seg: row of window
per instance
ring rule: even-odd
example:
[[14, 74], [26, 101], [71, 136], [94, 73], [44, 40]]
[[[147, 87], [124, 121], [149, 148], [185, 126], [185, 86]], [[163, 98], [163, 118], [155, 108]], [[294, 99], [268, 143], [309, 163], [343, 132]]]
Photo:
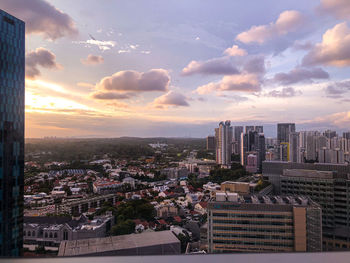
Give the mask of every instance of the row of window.
[[291, 233], [293, 232], [292, 228], [287, 229], [281, 228], [272, 229], [256, 228], [237, 227], [221, 226], [213, 226], [213, 230], [239, 231], [243, 231], [258, 232], [262, 232], [271, 233], [275, 232], [284, 233]]
[[[45, 238], [57, 238], [58, 236], [57, 232], [45, 232], [44, 235]], [[33, 231], [27, 230], [29, 231], [23, 231], [23, 235], [26, 236], [31, 237], [35, 237], [37, 232]], [[64, 231], [64, 239], [65, 237], [67, 238], [63, 240], [68, 240], [68, 232], [66, 231]]]
[[233, 218], [237, 217], [238, 218], [261, 218], [278, 219], [291, 219], [294, 217], [287, 215], [280, 215], [262, 214], [241, 214], [223, 213], [213, 213], [213, 216], [220, 217]]
[[253, 225], [269, 225], [286, 226], [292, 226], [293, 224], [293, 222], [282, 222], [264, 221], [259, 221], [241, 220], [216, 220], [217, 219], [213, 220], [214, 225], [215, 223], [220, 224], [218, 223], [229, 224], [236, 224]]
[[252, 235], [242, 234], [213, 234], [214, 237], [218, 237], [235, 238], [244, 238], [261, 239], [271, 239], [276, 240], [274, 239], [289, 240], [294, 240], [292, 236], [288, 236], [272, 235], [266, 235], [256, 234]]
[[242, 241], [236, 240], [238, 241], [229, 241], [217, 240], [213, 240], [213, 243], [216, 244], [230, 244], [234, 245], [236, 244], [247, 245], [264, 246], [268, 246], [285, 247], [294, 247], [294, 246], [293, 242], [284, 243], [280, 242], [276, 243], [277, 242], [256, 242]]

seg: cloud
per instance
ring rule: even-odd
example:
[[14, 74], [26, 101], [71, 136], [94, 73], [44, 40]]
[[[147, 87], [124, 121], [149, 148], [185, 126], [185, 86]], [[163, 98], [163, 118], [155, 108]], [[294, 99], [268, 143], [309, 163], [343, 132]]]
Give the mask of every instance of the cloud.
[[115, 47], [116, 43], [115, 41], [106, 41], [90, 39], [89, 40], [83, 41], [77, 41], [72, 43], [83, 44], [85, 44], [87, 47], [96, 46], [101, 50], [104, 51], [109, 50], [114, 47]]
[[333, 83], [333, 84], [328, 86], [325, 88], [326, 96], [330, 98], [336, 98], [334, 99], [342, 98], [344, 94], [350, 91], [350, 80], [345, 80], [347, 81], [337, 82]]
[[72, 18], [68, 14], [64, 13], [56, 8], [51, 4], [44, 0], [1, 0], [1, 8], [24, 21], [25, 21], [26, 25], [26, 32], [29, 34], [41, 34], [44, 38], [48, 39], [53, 40], [66, 36], [70, 36], [71, 37], [77, 35], [78, 31], [74, 22]]
[[281, 90], [273, 90], [265, 94], [264, 95], [264, 96], [273, 97], [285, 98], [294, 97], [302, 94], [303, 93], [299, 90], [296, 90], [292, 87], [286, 87]]
[[61, 65], [56, 62], [56, 58], [55, 54], [48, 50], [44, 48], [40, 47], [35, 50], [30, 52], [26, 54], [26, 76], [30, 78], [34, 78], [40, 75], [41, 74], [39, 68], [38, 70], [38, 66], [49, 69], [61, 69], [62, 67]]
[[187, 76], [196, 74], [215, 75], [221, 75], [238, 74], [239, 72], [237, 68], [233, 65], [230, 59], [226, 57], [221, 57], [223, 58], [216, 58], [205, 61], [204, 62], [192, 61], [182, 70], [182, 75]]
[[339, 67], [350, 66], [350, 48], [349, 50], [350, 42], [350, 28], [348, 27], [346, 22], [343, 22], [326, 31], [323, 36], [321, 43], [317, 43], [303, 59], [302, 64], [305, 65], [324, 65], [335, 66]]
[[82, 64], [87, 65], [95, 65], [102, 64], [104, 62], [104, 58], [101, 56], [100, 56], [89, 54], [86, 59], [81, 59]]
[[118, 50], [118, 54], [126, 53], [130, 53], [132, 51], [128, 50], [125, 50], [121, 49], [123, 50]]
[[261, 90], [261, 81], [258, 75], [254, 74], [240, 74], [238, 75], [224, 76], [222, 80], [218, 82], [212, 82], [202, 86], [198, 87], [196, 91], [199, 94], [207, 94], [213, 92], [235, 91], [242, 92], [249, 92], [247, 93], [257, 92]]
[[293, 10], [289, 10], [281, 13], [275, 23], [271, 22], [271, 23], [267, 25], [253, 26], [247, 31], [241, 33], [236, 36], [236, 40], [246, 44], [255, 43], [261, 44], [278, 36], [286, 35], [290, 32], [296, 31], [302, 24], [305, 20], [304, 16], [300, 12]]
[[311, 123], [316, 123], [323, 124], [328, 128], [333, 126], [337, 128], [348, 129], [350, 125], [350, 111], [346, 111], [342, 112], [339, 112], [324, 116], [320, 117], [318, 117], [308, 122]]
[[164, 92], [168, 91], [170, 81], [170, 77], [168, 71], [161, 69], [153, 69], [147, 72], [139, 72], [130, 70], [122, 71], [116, 73], [111, 76], [104, 77], [100, 82], [96, 84], [96, 88], [95, 92], [90, 95], [94, 98], [106, 100], [121, 99], [127, 99], [137, 95], [141, 92], [151, 92], [153, 91]]
[[234, 45], [230, 48], [228, 48], [224, 51], [224, 55], [225, 54], [229, 56], [243, 56], [247, 55], [247, 54], [246, 50], [240, 48], [236, 45]]
[[274, 82], [285, 85], [288, 85], [301, 82], [309, 81], [309, 82], [313, 80], [314, 79], [327, 79], [329, 78], [329, 74], [321, 68], [305, 69], [307, 68], [296, 68], [287, 73], [279, 73], [274, 76]]
[[244, 71], [248, 73], [254, 73], [263, 74], [266, 72], [265, 63], [265, 57], [263, 56], [250, 56], [252, 57], [248, 57], [246, 61], [244, 62], [243, 67], [243, 71]]
[[186, 101], [188, 100], [185, 96], [180, 93], [172, 91], [169, 91], [169, 92], [157, 98], [153, 101], [153, 105], [157, 108], [163, 108], [167, 106], [189, 106], [189, 103]]
[[91, 96], [92, 98], [102, 100], [118, 100], [129, 99], [132, 95], [125, 93], [123, 93], [107, 92], [98, 91], [91, 94]]
[[321, 0], [320, 7], [319, 5], [318, 10], [324, 13], [328, 13], [340, 19], [350, 19], [350, 1], [346, 0]]
[[315, 46], [310, 42], [303, 42], [296, 40], [298, 41], [295, 41], [292, 48], [296, 50], [307, 50], [307, 51], [313, 48]]

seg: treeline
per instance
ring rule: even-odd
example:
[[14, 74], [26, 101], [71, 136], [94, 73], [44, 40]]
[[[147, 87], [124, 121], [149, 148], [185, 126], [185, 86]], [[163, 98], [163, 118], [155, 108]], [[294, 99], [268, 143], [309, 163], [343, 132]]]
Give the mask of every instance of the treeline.
[[186, 149], [190, 151], [194, 149], [204, 149], [205, 145], [205, 139], [179, 138], [146, 138], [122, 137], [121, 138], [101, 139], [27, 139], [25, 147], [26, 161], [36, 160], [35, 155], [40, 156], [40, 160], [45, 162], [52, 161], [57, 161], [88, 160], [94, 157], [103, 157], [103, 155], [107, 153], [111, 158], [125, 158], [133, 159], [145, 156], [153, 156], [156, 150], [148, 145], [152, 143], [165, 143], [169, 145], [168, 150], [170, 155], [176, 155]]
[[202, 188], [204, 183], [205, 184], [211, 182], [221, 184], [222, 182], [229, 181], [234, 181], [239, 179], [239, 178], [247, 176], [251, 174], [245, 170], [245, 169], [241, 164], [237, 163], [233, 163], [231, 169], [227, 169], [218, 167], [210, 171], [210, 172], [209, 176], [204, 178], [200, 178], [195, 174], [190, 174], [188, 177], [188, 183], [194, 187], [195, 188]]
[[138, 158], [142, 156], [149, 156], [154, 154], [154, 150], [146, 143], [141, 143], [129, 141], [125, 142], [117, 139], [87, 139], [65, 140], [43, 140], [26, 143], [26, 161], [30, 161], [36, 153], [40, 155], [40, 160], [44, 162], [53, 161], [58, 161], [89, 160], [95, 157], [102, 158], [106, 153], [113, 158]]

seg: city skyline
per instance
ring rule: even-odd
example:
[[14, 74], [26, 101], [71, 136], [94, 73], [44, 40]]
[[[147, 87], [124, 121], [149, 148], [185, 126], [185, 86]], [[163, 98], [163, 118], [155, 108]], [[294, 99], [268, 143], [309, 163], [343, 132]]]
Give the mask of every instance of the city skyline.
[[248, 6], [244, 1], [223, 1], [219, 4], [208, 1], [171, 1], [163, 2], [153, 1], [128, 3], [124, 1], [102, 4], [95, 1], [84, 1], [0, 0], [0, 8], [10, 13], [26, 22], [26, 138], [32, 138], [48, 136], [69, 137], [114, 137], [127, 136], [150, 137], [160, 136], [171, 137], [206, 137], [221, 120], [231, 120], [233, 126], [244, 124], [263, 125], [267, 137], [275, 137], [277, 123], [290, 122], [296, 123], [297, 129], [347, 131], [350, 123], [349, 100], [346, 96], [350, 89], [348, 70], [350, 58], [346, 48], [350, 38], [350, 2], [342, 0], [286, 1], [253, 2]]

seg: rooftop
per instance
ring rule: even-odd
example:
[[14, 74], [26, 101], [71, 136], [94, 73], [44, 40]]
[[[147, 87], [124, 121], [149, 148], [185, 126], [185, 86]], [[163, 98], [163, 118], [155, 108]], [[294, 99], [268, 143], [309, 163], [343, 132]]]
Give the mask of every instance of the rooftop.
[[221, 202], [219, 203], [253, 204], [277, 205], [298, 206], [319, 206], [309, 198], [304, 196], [294, 196], [290, 195], [282, 196], [278, 196], [256, 195], [248, 195], [242, 196], [235, 193], [217, 193], [216, 197], [212, 197], [210, 200], [210, 203]]
[[179, 244], [180, 242], [171, 231], [159, 231], [155, 232], [146, 232], [139, 234], [135, 234], [116, 236], [101, 238], [96, 238], [61, 242], [59, 250], [59, 256], [68, 256], [91, 255], [95, 253], [99, 253], [122, 250], [161, 245], [172, 244]]

